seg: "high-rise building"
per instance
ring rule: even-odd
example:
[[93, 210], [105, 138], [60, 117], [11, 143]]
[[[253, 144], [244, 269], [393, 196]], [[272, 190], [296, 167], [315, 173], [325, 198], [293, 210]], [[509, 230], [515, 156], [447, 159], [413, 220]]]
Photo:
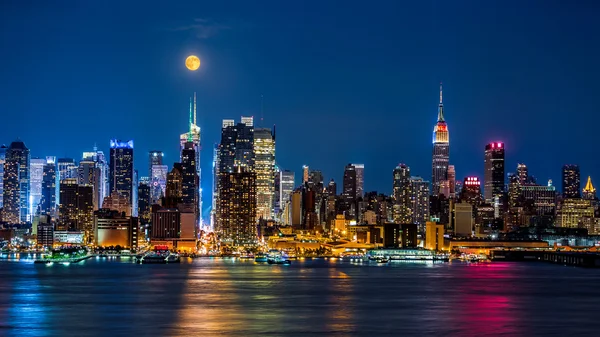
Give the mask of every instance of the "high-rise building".
[[454, 205], [454, 221], [453, 223], [455, 236], [464, 237], [468, 237], [472, 235], [474, 222], [473, 215], [473, 205], [466, 202], [462, 201]]
[[197, 167], [198, 163], [196, 161], [197, 158], [195, 149], [196, 147], [193, 142], [185, 142], [184, 148], [181, 152], [181, 162], [182, 184], [181, 193], [182, 191], [181, 202], [194, 211], [196, 217], [195, 219], [197, 224], [199, 212], [199, 206], [197, 201], [199, 197], [199, 189], [198, 185], [199, 181]]
[[161, 198], [165, 196], [166, 192], [166, 186], [168, 171], [168, 165], [152, 165], [152, 174], [150, 178], [151, 180], [151, 203], [153, 204], [157, 203]]
[[257, 219], [272, 219], [274, 215], [273, 211], [275, 187], [275, 126], [272, 131], [268, 128], [256, 128], [254, 131], [254, 147], [256, 180], [257, 202]]
[[309, 187], [320, 193], [322, 193], [322, 192], [324, 188], [324, 179], [322, 171], [318, 170], [311, 170], [309, 174], [309, 179], [307, 183]]
[[450, 198], [454, 198], [456, 194], [456, 177], [455, 166], [453, 165], [449, 165], [448, 168], [448, 176], [449, 192], [449, 196]]
[[518, 181], [521, 186], [523, 186], [529, 183], [528, 169], [526, 165], [525, 164], [519, 163], [517, 166], [517, 175]]
[[218, 194], [219, 160], [219, 144], [214, 144], [213, 149], [213, 153], [212, 172], [213, 176], [212, 183], [212, 201], [210, 225], [213, 230], [215, 230], [216, 223], [217, 205]]
[[556, 211], [556, 191], [554, 186], [550, 185], [546, 186], [534, 185], [529, 184], [527, 185], [521, 186], [521, 194], [524, 200], [530, 200], [533, 204], [537, 215], [554, 215]]
[[343, 189], [342, 194], [343, 210], [347, 212], [347, 214], [353, 217], [356, 216], [356, 197], [357, 193], [356, 174], [356, 168], [351, 164], [347, 164], [344, 171], [343, 182]]
[[440, 190], [440, 182], [448, 179], [449, 151], [449, 134], [447, 124], [444, 118], [444, 110], [442, 98], [442, 87], [440, 84], [440, 100], [438, 108], [438, 115], [437, 122], [434, 128], [433, 135], [432, 167], [432, 195], [438, 195]]
[[42, 197], [42, 189], [44, 166], [46, 163], [46, 159], [36, 158], [32, 158], [30, 161], [30, 185], [29, 208], [29, 212], [31, 219], [37, 211]]
[[423, 230], [425, 225], [430, 219], [429, 182], [424, 180], [420, 177], [411, 177], [410, 180], [411, 185], [412, 219], [412, 223], [416, 224]]
[[138, 214], [143, 224], [149, 224], [151, 216], [150, 210], [151, 202], [150, 190], [151, 192], [149, 181], [139, 182], [138, 189]]
[[562, 201], [557, 211], [556, 220], [556, 227], [579, 228], [584, 227], [585, 223], [591, 221], [594, 217], [594, 208], [591, 200], [576, 198], [567, 198]]
[[221, 173], [218, 214], [219, 228], [222, 240], [235, 246], [252, 246], [256, 244], [257, 240], [256, 207], [256, 173], [246, 166], [236, 166], [233, 172], [225, 173]]
[[45, 215], [53, 215], [57, 209], [56, 198], [57, 173], [56, 166], [56, 157], [47, 156], [46, 159], [46, 163], [43, 168], [42, 195], [40, 206], [40, 214]]
[[4, 189], [3, 185], [4, 167], [7, 147], [5, 145], [1, 145], [0, 148], [0, 208], [4, 207], [3, 206], [3, 194]]
[[111, 191], [119, 194], [127, 198], [130, 206], [137, 209], [137, 205], [132, 204], [133, 200], [134, 174], [133, 161], [134, 163], [134, 145], [133, 140], [127, 141], [122, 141], [115, 139], [110, 141], [110, 179]]
[[181, 163], [175, 163], [172, 169], [167, 176], [166, 188], [166, 192], [163, 201], [162, 206], [168, 208], [177, 208], [177, 205], [182, 202], [183, 190], [183, 169]]
[[593, 185], [590, 177], [589, 175], [587, 181], [586, 185], [583, 190], [583, 194], [582, 194], [584, 199], [593, 200], [597, 199], [596, 198], [596, 190]]
[[563, 198], [581, 198], [580, 190], [581, 192], [580, 179], [580, 170], [578, 165], [564, 165], [562, 169], [562, 184]]
[[330, 196], [336, 196], [337, 194], [337, 185], [333, 178], [332, 178], [329, 183], [327, 187], [327, 192], [329, 195]]
[[153, 171], [152, 169], [154, 165], [163, 165], [163, 160], [164, 154], [162, 151], [152, 150], [154, 151], [149, 151], [149, 169], [148, 173], [149, 177], [152, 177], [152, 173]]
[[286, 210], [286, 206], [291, 199], [291, 195], [294, 190], [295, 186], [295, 175], [293, 171], [285, 170], [281, 170], [279, 173], [279, 180], [280, 188], [279, 186], [280, 197], [279, 195], [280, 203], [280, 207], [282, 210]]
[[481, 184], [478, 177], [470, 176], [464, 178], [464, 181], [460, 197], [461, 201], [469, 203], [472, 205], [476, 206], [482, 203], [481, 188]]
[[356, 199], [361, 198], [363, 197], [364, 193], [364, 164], [352, 164], [352, 166], [354, 166], [356, 173]]
[[186, 143], [192, 142], [195, 155], [195, 163], [196, 175], [198, 179], [198, 183], [196, 185], [197, 190], [194, 194], [196, 195], [196, 204], [195, 208], [197, 211], [197, 218], [201, 219], [202, 204], [201, 181], [201, 168], [200, 164], [201, 144], [201, 128], [197, 125], [196, 114], [196, 93], [194, 93], [193, 100], [193, 106], [190, 98], [189, 123], [190, 129], [185, 133], [180, 135], [180, 161], [183, 162], [183, 152], [186, 147]]
[[151, 204], [157, 203], [164, 194], [164, 187], [166, 187], [166, 176], [168, 173], [168, 168], [165, 169], [166, 165], [163, 165], [163, 161], [164, 153], [161, 151], [154, 150], [149, 152], [149, 171], [148, 175], [150, 180], [149, 185], [151, 196]]
[[29, 150], [22, 141], [18, 140], [11, 143], [6, 151], [4, 167], [3, 186], [4, 190], [3, 207], [3, 220], [10, 224], [24, 223], [28, 221], [29, 215], [30, 175], [30, 154]]
[[[221, 140], [219, 147], [217, 168], [218, 174], [216, 200], [216, 217], [217, 231], [227, 238], [237, 242], [241, 242], [252, 235], [251, 233], [239, 234], [233, 235], [230, 228], [233, 225], [230, 219], [233, 216], [229, 214], [232, 210], [237, 211], [232, 205], [226, 204], [231, 201], [224, 198], [230, 198], [237, 187], [232, 190], [232, 174], [237, 174], [241, 176], [234, 179], [241, 188], [246, 188], [256, 193], [256, 185], [252, 188], [245, 186], [246, 182], [256, 184], [256, 174], [254, 171], [254, 129], [252, 117], [242, 117], [242, 122], [237, 124], [232, 120], [223, 120]], [[243, 196], [244, 200], [256, 202], [256, 195], [252, 196]], [[256, 204], [245, 205], [256, 212]], [[244, 217], [242, 221], [246, 221], [250, 219], [245, 215], [239, 215]], [[222, 194], [225, 188], [229, 189], [225, 195]], [[252, 217], [256, 222], [256, 214]], [[241, 239], [236, 239], [232, 236], [240, 237]], [[254, 179], [249, 178], [253, 173]], [[226, 206], [225, 210], [220, 208]], [[246, 225], [240, 224], [245, 228]]]
[[92, 161], [95, 163], [95, 167], [93, 175], [93, 178], [95, 189], [94, 191], [96, 200], [95, 201], [95, 209], [99, 208], [103, 201], [105, 197], [109, 195], [111, 191], [109, 174], [110, 174], [109, 166], [104, 155], [103, 151], [99, 151], [95, 145], [92, 152], [84, 152], [82, 158], [83, 161]]
[[99, 209], [103, 200], [102, 196], [103, 184], [103, 180], [101, 167], [94, 161], [88, 159], [84, 159], [79, 162], [77, 180], [79, 185], [93, 186], [93, 209], [95, 210]]
[[59, 221], [58, 228], [64, 230], [85, 231], [86, 237], [91, 238], [93, 222], [93, 187], [90, 185], [79, 185], [76, 178], [68, 178], [62, 180], [60, 184], [60, 198], [61, 202], [59, 206]]
[[74, 159], [72, 158], [59, 158], [57, 162], [57, 164], [59, 175], [59, 182], [63, 180], [64, 179], [73, 178], [77, 178], [77, 166]]
[[413, 215], [412, 217], [413, 203], [411, 198], [412, 194], [411, 190], [412, 186], [410, 179], [410, 168], [404, 164], [399, 164], [393, 171], [393, 178], [394, 218], [394, 223], [412, 223]]
[[309, 178], [309, 171], [310, 173], [309, 167], [308, 165], [304, 165], [302, 166], [303, 172], [303, 179], [302, 184], [304, 184], [308, 182]]
[[487, 202], [491, 202], [496, 197], [502, 195], [504, 189], [505, 165], [505, 147], [503, 142], [493, 142], [485, 146], [484, 167], [484, 197]]

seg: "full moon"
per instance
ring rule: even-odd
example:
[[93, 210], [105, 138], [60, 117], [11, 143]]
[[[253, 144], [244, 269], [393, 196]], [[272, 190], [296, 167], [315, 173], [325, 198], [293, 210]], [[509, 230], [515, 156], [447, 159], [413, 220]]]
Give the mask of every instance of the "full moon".
[[187, 57], [185, 61], [185, 64], [188, 69], [192, 71], [196, 71], [200, 66], [200, 60], [197, 56], [193, 55], [191, 55]]

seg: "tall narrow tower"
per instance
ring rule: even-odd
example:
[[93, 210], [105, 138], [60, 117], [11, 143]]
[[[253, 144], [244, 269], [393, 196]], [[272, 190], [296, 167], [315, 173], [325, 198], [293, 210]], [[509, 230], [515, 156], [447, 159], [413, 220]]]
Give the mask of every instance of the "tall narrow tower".
[[440, 83], [440, 99], [439, 103], [437, 124], [434, 126], [433, 137], [432, 166], [432, 195], [438, 195], [440, 191], [440, 185], [441, 181], [448, 180], [449, 150], [449, 134], [447, 125], [444, 116], [444, 110], [442, 96], [442, 86]]
[[195, 151], [195, 157], [196, 169], [198, 180], [197, 191], [198, 201], [197, 209], [199, 210], [198, 219], [201, 222], [202, 214], [202, 202], [200, 157], [201, 149], [201, 128], [197, 125], [196, 110], [196, 94], [194, 91], [193, 102], [191, 97], [190, 99], [189, 114], [189, 130], [185, 133], [180, 135], [180, 162], [183, 158], [183, 152], [186, 147], [186, 142], [191, 142]]

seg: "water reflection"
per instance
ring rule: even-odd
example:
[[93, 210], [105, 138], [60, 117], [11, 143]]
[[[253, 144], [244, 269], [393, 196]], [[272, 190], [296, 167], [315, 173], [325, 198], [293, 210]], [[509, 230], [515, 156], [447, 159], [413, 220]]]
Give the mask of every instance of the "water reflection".
[[213, 259], [186, 260], [181, 265], [134, 265], [131, 261], [98, 259], [79, 264], [47, 266], [16, 262], [0, 262], [0, 336], [45, 336], [66, 335], [89, 336], [153, 335], [166, 336], [261, 336], [265, 335], [310, 336], [322, 334], [343, 336], [408, 335], [429, 335], [468, 336], [495, 335], [522, 336], [550, 334], [560, 330], [566, 335], [594, 335], [600, 325], [595, 316], [600, 290], [594, 285], [600, 277], [600, 269], [567, 268], [555, 265], [502, 263], [473, 265], [460, 263], [427, 265], [417, 264], [395, 264], [383, 265], [326, 260], [295, 261], [291, 266], [274, 266], [239, 260]]

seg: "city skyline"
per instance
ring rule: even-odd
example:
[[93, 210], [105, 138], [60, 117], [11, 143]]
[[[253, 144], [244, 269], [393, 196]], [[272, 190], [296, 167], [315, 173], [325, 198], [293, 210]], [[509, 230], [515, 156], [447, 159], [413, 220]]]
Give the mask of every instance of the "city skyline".
[[[31, 151], [31, 158], [51, 156], [79, 159], [81, 152], [91, 150], [95, 143], [108, 154], [108, 139], [134, 139], [136, 144], [135, 168], [144, 176], [148, 151], [158, 149], [165, 153], [164, 162], [170, 166], [179, 158], [178, 134], [187, 129], [188, 100], [194, 91], [198, 93], [198, 124], [204, 132], [201, 165], [205, 170], [202, 178], [203, 200], [210, 200], [211, 182], [207, 173], [212, 161], [209, 148], [219, 140], [219, 126], [224, 118], [254, 115], [257, 127], [278, 126], [277, 165], [300, 176], [302, 164], [320, 170], [326, 178], [341, 183], [345, 164], [352, 162], [365, 163], [365, 191], [391, 192], [391, 172], [398, 163], [406, 163], [414, 174], [429, 180], [431, 127], [436, 118], [437, 84], [444, 81], [445, 118], [453, 132], [449, 163], [456, 166], [456, 179], [461, 182], [464, 176], [477, 176], [483, 181], [483, 146], [490, 142], [503, 142], [506, 146], [506, 174], [516, 171], [517, 163], [525, 163], [540, 184], [550, 178], [560, 187], [561, 167], [565, 164], [579, 164], [582, 177], [599, 177], [592, 159], [576, 154], [593, 151], [593, 145], [584, 141], [596, 121], [593, 98], [599, 84], [593, 81], [591, 62], [579, 62], [596, 30], [566, 29], [548, 38], [556, 45], [569, 41], [576, 46], [561, 64], [569, 66], [569, 77], [560, 71], [542, 51], [526, 47], [523, 43], [539, 29], [551, 29], [552, 17], [561, 17], [562, 8], [554, 4], [544, 5], [547, 16], [527, 17], [539, 4], [512, 5], [498, 9], [505, 17], [492, 16], [490, 4], [477, 4], [473, 10], [499, 24], [516, 21], [511, 31], [500, 31], [489, 37], [493, 25], [471, 20], [446, 28], [446, 12], [459, 15], [463, 5], [436, 3], [413, 5], [409, 8], [431, 19], [420, 23], [407, 17], [407, 23], [398, 23], [385, 14], [381, 22], [393, 24], [396, 29], [376, 38], [364, 35], [347, 20], [339, 24], [356, 37], [355, 42], [374, 47], [383, 40], [405, 39], [407, 45], [414, 45], [420, 39], [432, 45], [409, 49], [405, 56], [398, 57], [398, 49], [384, 42], [374, 53], [361, 52], [360, 57], [368, 56], [381, 62], [362, 62], [358, 67], [354, 59], [341, 58], [338, 65], [300, 53], [305, 62], [298, 62], [298, 56], [283, 55], [280, 49], [255, 49], [239, 44], [240, 39], [251, 38], [264, 48], [267, 40], [278, 36], [268, 28], [282, 23], [275, 17], [261, 23], [257, 12], [225, 14], [218, 5], [191, 7], [209, 17], [196, 22], [193, 17], [168, 10], [160, 20], [157, 11], [148, 14], [158, 22], [131, 25], [140, 38], [132, 47], [120, 44], [133, 36], [116, 37], [118, 28], [129, 25], [124, 16], [114, 15], [115, 27], [105, 27], [93, 19], [81, 27], [81, 31], [93, 33], [100, 27], [107, 30], [84, 38], [59, 25], [47, 33], [48, 42], [38, 41], [53, 60], [42, 68], [23, 69], [23, 76], [15, 76], [16, 65], [28, 59], [31, 46], [12, 49], [4, 56], [0, 66], [13, 82], [0, 81], [6, 125], [10, 125], [1, 142], [8, 145], [17, 138], [23, 140]], [[318, 29], [331, 34], [318, 39], [319, 44], [306, 42], [304, 33], [284, 24], [284, 34], [292, 34], [297, 46], [285, 45], [293, 50], [309, 47], [326, 54], [332, 52], [320, 43], [332, 43], [342, 51], [351, 51], [353, 45], [334, 33], [323, 15], [311, 14]], [[104, 55], [93, 45], [84, 46], [97, 68], [85, 68], [86, 63], [69, 55], [72, 47], [47, 44], [62, 37], [72, 44], [98, 40], [102, 36], [111, 43], [113, 54]], [[190, 74], [182, 65], [189, 52], [197, 53], [203, 61], [200, 71]], [[524, 63], [505, 51], [525, 48], [537, 66], [524, 68]], [[467, 63], [480, 53], [469, 54], [471, 43], [481, 43], [487, 48], [486, 61]], [[67, 16], [90, 10], [86, 5], [73, 9], [48, 8], [52, 14]], [[551, 145], [531, 129], [552, 133], [564, 132], [559, 142]], [[398, 33], [405, 24], [413, 24], [427, 31], [416, 37]], [[10, 38], [26, 38], [35, 30], [31, 27], [1, 40], [2, 45], [15, 42]], [[441, 48], [453, 58], [419, 58], [434, 49]], [[366, 9], [364, 22], [381, 31], [372, 10]], [[41, 127], [70, 131], [56, 133], [51, 137], [38, 137]], [[234, 53], [221, 49], [224, 44], [235, 44], [240, 58], [233, 60]], [[108, 63], [100, 61], [105, 55], [122, 74], [104, 70]], [[3, 16], [4, 25], [15, 30], [23, 24]], [[378, 14], [385, 7], [396, 12], [406, 5], [386, 4], [377, 9]], [[577, 7], [580, 23], [591, 19], [582, 7]], [[545, 117], [561, 114], [575, 117], [564, 121]], [[144, 51], [143, 61], [132, 62], [136, 50]], [[198, 36], [198, 31], [221, 26], [212, 33]], [[275, 4], [275, 9], [285, 12], [293, 9], [283, 4]], [[375, 147], [367, 138], [376, 133], [380, 140]], [[135, 127], [142, 122], [160, 131], [152, 133], [145, 127]], [[89, 112], [85, 117], [75, 115], [84, 105]], [[155, 38], [164, 51], [159, 51], [150, 45]], [[119, 82], [126, 79], [135, 85], [127, 89]], [[477, 25], [481, 25], [481, 32], [464, 34]], [[281, 82], [286, 77], [299, 79], [293, 83]], [[64, 59], [56, 59], [53, 53], [67, 54]], [[18, 4], [3, 13], [20, 10]], [[52, 79], [52, 88], [40, 87]], [[264, 94], [264, 110], [261, 114], [261, 94]], [[247, 31], [239, 20], [252, 25]], [[325, 14], [334, 9], [325, 5]], [[26, 100], [33, 93], [37, 100]], [[570, 151], [575, 145], [582, 151]], [[449, 44], [452, 37], [457, 49]], [[39, 14], [29, 13], [32, 20]]]

